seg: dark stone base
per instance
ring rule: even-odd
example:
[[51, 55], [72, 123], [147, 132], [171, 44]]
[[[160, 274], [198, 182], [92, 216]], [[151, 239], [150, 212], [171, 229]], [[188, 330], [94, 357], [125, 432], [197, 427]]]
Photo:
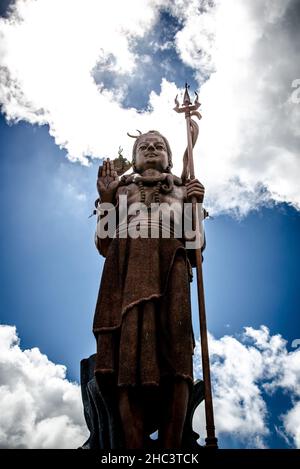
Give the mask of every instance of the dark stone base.
[[[116, 390], [114, 386], [109, 384], [109, 381], [98, 385], [94, 376], [95, 354], [86, 359], [81, 360], [81, 388], [85, 419], [90, 432], [90, 436], [86, 442], [82, 445], [81, 449], [119, 449], [124, 448], [124, 445], [121, 422], [116, 404], [117, 400]], [[193, 431], [192, 424], [193, 416], [197, 407], [204, 399], [204, 382], [198, 379], [194, 384], [188, 407], [184, 429], [182, 443], [182, 448], [197, 451], [202, 448], [197, 442], [199, 435]], [[149, 440], [147, 444], [147, 449], [156, 449], [157, 445], [157, 440], [152, 440], [149, 435]]]

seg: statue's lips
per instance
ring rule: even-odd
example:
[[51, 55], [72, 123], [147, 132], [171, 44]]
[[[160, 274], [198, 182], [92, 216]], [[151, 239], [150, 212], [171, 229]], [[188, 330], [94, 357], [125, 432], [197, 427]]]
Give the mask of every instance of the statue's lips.
[[145, 159], [150, 159], [159, 157], [157, 156], [159, 155], [152, 154], [147, 154], [146, 156], [145, 154]]

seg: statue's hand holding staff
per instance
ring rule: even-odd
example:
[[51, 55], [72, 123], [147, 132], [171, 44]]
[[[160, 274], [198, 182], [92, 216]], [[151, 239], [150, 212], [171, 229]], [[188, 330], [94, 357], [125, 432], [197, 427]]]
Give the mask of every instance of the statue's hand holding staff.
[[114, 163], [108, 158], [103, 161], [103, 165], [99, 166], [97, 184], [97, 189], [100, 196], [101, 202], [106, 203], [112, 203], [114, 199], [119, 183], [119, 178], [114, 168]]
[[198, 203], [202, 203], [204, 198], [205, 190], [204, 186], [202, 185], [198, 179], [192, 179], [186, 183], [187, 194], [187, 198], [192, 201], [193, 198], [197, 198], [196, 199]]

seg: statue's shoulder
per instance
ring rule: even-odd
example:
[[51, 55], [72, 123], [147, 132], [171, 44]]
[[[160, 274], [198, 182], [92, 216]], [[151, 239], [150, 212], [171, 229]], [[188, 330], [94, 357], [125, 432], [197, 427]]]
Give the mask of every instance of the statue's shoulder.
[[172, 173], [173, 181], [173, 192], [176, 199], [180, 200], [185, 201], [187, 197], [187, 193], [185, 184], [182, 178], [179, 177], [173, 174]]
[[137, 177], [137, 173], [129, 173], [131, 174], [123, 175], [120, 179], [119, 184], [117, 192], [118, 195], [127, 194], [129, 190], [131, 193], [134, 189], [138, 190], [137, 186], [135, 182], [135, 178]]
[[178, 187], [182, 187], [182, 186], [184, 187], [185, 185], [183, 179], [173, 174], [172, 173], [174, 185]]
[[120, 179], [119, 183], [119, 187], [122, 187], [127, 186], [131, 184], [135, 183], [135, 179], [138, 177], [138, 173], [133, 172], [129, 174], [124, 174]]

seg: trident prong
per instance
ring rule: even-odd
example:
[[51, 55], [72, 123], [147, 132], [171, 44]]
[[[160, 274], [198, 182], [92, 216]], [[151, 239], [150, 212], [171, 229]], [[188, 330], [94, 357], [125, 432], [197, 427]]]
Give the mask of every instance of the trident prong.
[[[175, 106], [174, 110], [179, 113], [183, 113], [183, 111], [186, 115], [191, 116], [193, 111], [197, 111], [197, 110], [200, 106], [200, 104], [198, 100], [198, 93], [196, 92], [195, 91], [196, 97], [193, 104], [192, 104], [189, 93], [188, 88], [189, 90], [189, 86], [186, 82], [185, 87], [185, 89], [182, 106], [179, 105], [178, 96], [179, 95], [176, 96], [175, 101], [176, 106]], [[198, 115], [199, 113], [195, 114], [192, 115], [195, 115], [200, 119]]]

